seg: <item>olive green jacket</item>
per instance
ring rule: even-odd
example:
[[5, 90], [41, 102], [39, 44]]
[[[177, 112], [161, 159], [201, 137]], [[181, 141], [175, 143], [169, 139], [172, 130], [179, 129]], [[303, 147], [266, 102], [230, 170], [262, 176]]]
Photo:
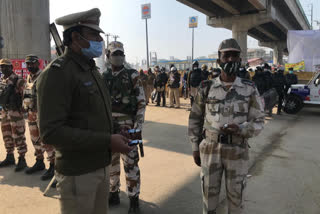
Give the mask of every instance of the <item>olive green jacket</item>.
[[71, 176], [85, 174], [106, 166], [110, 164], [111, 157], [110, 140], [113, 127], [112, 126], [111, 108], [110, 97], [101, 76], [97, 70], [94, 60], [89, 60], [85, 57], [72, 52], [71, 49], [67, 49], [64, 55], [55, 60], [42, 72], [37, 83], [38, 99], [38, 113], [40, 133], [43, 142], [54, 146], [56, 150], [56, 170], [61, 174]]

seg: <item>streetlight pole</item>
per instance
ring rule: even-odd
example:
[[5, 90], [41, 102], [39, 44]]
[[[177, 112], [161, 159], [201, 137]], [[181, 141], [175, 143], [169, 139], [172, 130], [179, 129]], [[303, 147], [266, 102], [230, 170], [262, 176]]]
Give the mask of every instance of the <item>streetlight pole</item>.
[[193, 63], [194, 57], [194, 28], [192, 28], [192, 53], [191, 64], [191, 68]]
[[145, 19], [146, 25], [146, 41], [147, 55], [147, 68], [149, 68], [149, 54], [148, 39], [148, 30], [147, 19]]
[[109, 37], [112, 36], [110, 33], [109, 33], [105, 34], [105, 35], [107, 39], [107, 48], [109, 44]]

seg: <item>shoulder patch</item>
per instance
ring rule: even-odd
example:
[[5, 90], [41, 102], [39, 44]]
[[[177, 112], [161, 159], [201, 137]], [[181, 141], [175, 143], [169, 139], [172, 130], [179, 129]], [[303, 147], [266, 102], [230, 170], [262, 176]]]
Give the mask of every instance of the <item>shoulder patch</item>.
[[55, 68], [61, 68], [65, 63], [66, 59], [63, 55], [62, 57], [60, 57], [54, 60], [50, 65], [50, 67]]
[[246, 79], [241, 79], [241, 82], [244, 84], [252, 86], [255, 86], [255, 83], [253, 81]]

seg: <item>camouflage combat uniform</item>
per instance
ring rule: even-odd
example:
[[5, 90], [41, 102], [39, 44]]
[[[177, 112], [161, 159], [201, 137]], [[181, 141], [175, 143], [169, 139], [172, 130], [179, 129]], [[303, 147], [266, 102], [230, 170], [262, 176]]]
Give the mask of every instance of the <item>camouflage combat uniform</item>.
[[[189, 135], [193, 151], [200, 151], [201, 165], [201, 176], [203, 199], [203, 214], [214, 214], [218, 205], [221, 182], [223, 172], [225, 172], [226, 188], [228, 202], [229, 214], [238, 214], [243, 213], [243, 191], [246, 184], [246, 177], [248, 170], [248, 161], [249, 159], [247, 142], [248, 138], [255, 136], [263, 129], [264, 123], [264, 119], [263, 106], [258, 91], [251, 81], [242, 79], [237, 77], [229, 90], [225, 87], [223, 82], [218, 78], [202, 82], [198, 92], [189, 117]], [[225, 124], [237, 124], [239, 127], [239, 132], [231, 137], [232, 141], [230, 144], [222, 144], [218, 137], [220, 133], [220, 128]], [[202, 137], [205, 132], [205, 138]]]
[[[113, 72], [109, 70], [103, 74], [103, 76], [109, 90], [112, 102], [112, 116], [115, 134], [120, 133], [121, 126], [125, 125], [133, 128], [142, 130], [142, 126], [144, 121], [145, 107], [146, 107], [144, 90], [141, 82], [139, 78], [139, 73], [135, 70], [124, 68], [118, 72]], [[120, 155], [123, 161], [125, 173], [126, 174], [127, 190], [128, 197], [137, 197], [140, 193], [140, 170], [138, 165], [139, 159], [138, 149], [136, 145], [133, 150], [127, 154], [113, 153], [110, 171], [110, 192], [115, 192], [119, 191], [120, 185]]]
[[33, 75], [30, 73], [27, 78], [27, 80], [24, 91], [23, 106], [28, 115], [28, 123], [31, 140], [35, 149], [35, 155], [38, 160], [43, 160], [44, 156], [43, 155], [45, 150], [47, 153], [47, 159], [50, 163], [54, 163], [55, 156], [55, 152], [54, 147], [50, 145], [44, 144], [40, 138], [39, 130], [37, 122], [37, 109], [36, 86], [36, 82], [41, 72], [41, 70], [38, 71], [38, 72]]
[[2, 119], [1, 124], [1, 128], [4, 142], [7, 154], [14, 154], [14, 148], [17, 147], [18, 153], [20, 157], [24, 157], [27, 151], [27, 147], [25, 135], [25, 122], [22, 111], [22, 96], [24, 88], [25, 81], [14, 73], [13, 73], [5, 80], [3, 76], [1, 84], [4, 86], [14, 85], [14, 93], [10, 96], [8, 104], [3, 107], [1, 114]]

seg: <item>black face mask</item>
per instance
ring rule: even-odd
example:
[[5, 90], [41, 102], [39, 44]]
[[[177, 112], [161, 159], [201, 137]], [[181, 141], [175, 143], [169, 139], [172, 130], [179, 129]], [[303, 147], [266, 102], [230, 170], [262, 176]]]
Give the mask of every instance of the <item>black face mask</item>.
[[229, 62], [227, 63], [220, 63], [220, 66], [225, 73], [229, 76], [237, 75], [235, 74], [239, 71], [241, 64], [240, 62]]
[[39, 68], [31, 67], [28, 68], [29, 72], [31, 72], [33, 74], [37, 73], [39, 70]]

